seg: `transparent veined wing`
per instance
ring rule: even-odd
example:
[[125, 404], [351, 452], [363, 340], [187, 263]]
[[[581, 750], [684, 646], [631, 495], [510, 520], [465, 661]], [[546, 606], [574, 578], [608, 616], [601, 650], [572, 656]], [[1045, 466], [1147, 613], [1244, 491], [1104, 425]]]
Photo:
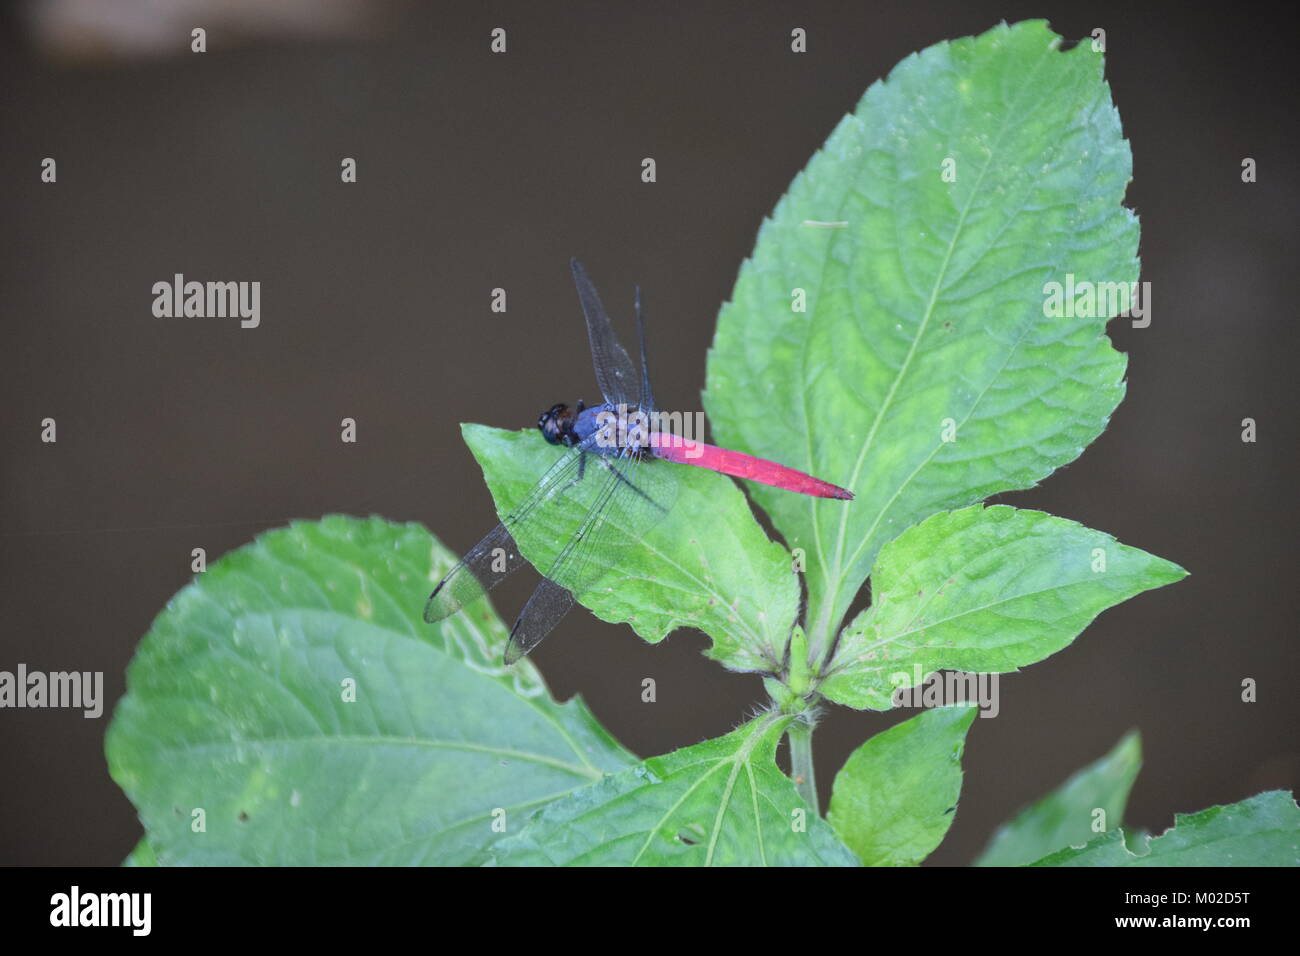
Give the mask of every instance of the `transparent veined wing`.
[[537, 513], [573, 487], [581, 478], [592, 456], [590, 448], [595, 443], [588, 441], [570, 450], [544, 473], [525, 498], [476, 544], [465, 555], [439, 583], [428, 598], [424, 611], [425, 622], [435, 623], [455, 613], [483, 596], [525, 563], [515, 540], [514, 531], [527, 522], [536, 519]]
[[615, 333], [595, 288], [581, 264], [576, 258], [571, 260], [571, 268], [587, 326], [595, 375], [606, 403], [613, 405], [639, 405], [641, 401], [637, 372]]
[[677, 478], [671, 466], [626, 451], [620, 455], [602, 457], [589, 464], [601, 478], [594, 491], [583, 503], [585, 510], [579, 523], [543, 572], [545, 577], [528, 601], [512, 629], [505, 659], [510, 664], [531, 651], [558, 623], [579, 597], [596, 587], [617, 587], [630, 550], [641, 547], [645, 533], [666, 515], [676, 494]]

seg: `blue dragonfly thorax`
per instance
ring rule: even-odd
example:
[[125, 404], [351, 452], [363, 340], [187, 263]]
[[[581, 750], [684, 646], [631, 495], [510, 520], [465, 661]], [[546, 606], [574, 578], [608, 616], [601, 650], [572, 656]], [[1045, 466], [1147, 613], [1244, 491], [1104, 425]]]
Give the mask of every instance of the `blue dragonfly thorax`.
[[549, 443], [569, 447], [581, 446], [586, 450], [603, 455], [618, 455], [628, 448], [644, 449], [649, 443], [649, 419], [635, 406], [616, 406], [608, 403], [587, 407], [580, 401], [574, 409], [562, 403], [554, 405], [539, 417], [538, 428]]

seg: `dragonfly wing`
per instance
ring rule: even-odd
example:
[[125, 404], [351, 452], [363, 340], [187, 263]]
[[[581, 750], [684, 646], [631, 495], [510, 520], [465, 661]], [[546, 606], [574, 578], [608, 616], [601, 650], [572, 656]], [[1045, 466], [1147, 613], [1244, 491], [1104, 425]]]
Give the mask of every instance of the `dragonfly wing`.
[[505, 664], [511, 665], [530, 652], [556, 625], [573, 606], [575, 599], [572, 592], [545, 577], [532, 594], [512, 629], [504, 658]]
[[439, 583], [429, 597], [424, 610], [424, 621], [431, 623], [440, 621], [481, 597], [525, 563], [511, 534], [502, 522], [480, 540]]
[[635, 288], [634, 305], [641, 362], [641, 380], [639, 402], [640, 408], [647, 413], [654, 412], [655, 406], [648, 368], [648, 361], [641, 293], [639, 286]]
[[523, 500], [491, 531], [470, 550], [435, 587], [425, 606], [424, 619], [431, 624], [440, 621], [480, 598], [525, 563], [514, 540], [514, 530], [534, 516], [539, 510], [578, 481], [589, 453], [586, 447], [578, 446], [556, 462], [538, 481]]
[[653, 462], [642, 463], [635, 455], [597, 456], [595, 465], [604, 476], [577, 530], [544, 573], [545, 579], [525, 606], [512, 630], [505, 661], [511, 663], [529, 652], [550, 632], [579, 596], [617, 572], [625, 551], [640, 547], [642, 538], [653, 522], [665, 517], [678, 488], [669, 468]]
[[615, 406], [640, 404], [637, 374], [625, 350], [619, 342], [597, 293], [580, 262], [576, 258], [570, 261], [572, 272], [587, 325], [596, 379], [606, 402]]
[[606, 515], [606, 508], [618, 485], [617, 479], [611, 471], [601, 483], [578, 528], [552, 562], [544, 575], [545, 579], [533, 593], [513, 626], [505, 655], [506, 662], [511, 663], [528, 653], [549, 633], [575, 602], [573, 592], [583, 590], [587, 582], [582, 576], [590, 562], [590, 557]]

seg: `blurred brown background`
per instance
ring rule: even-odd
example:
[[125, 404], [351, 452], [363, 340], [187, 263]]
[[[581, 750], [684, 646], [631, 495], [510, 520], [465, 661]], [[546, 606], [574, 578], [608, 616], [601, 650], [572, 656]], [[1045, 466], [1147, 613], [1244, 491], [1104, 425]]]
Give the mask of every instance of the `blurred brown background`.
[[[997, 824], [1138, 726], [1147, 753], [1128, 821], [1160, 831], [1180, 812], [1300, 783], [1294, 541], [1296, 158], [1291, 38], [1264, 14], [1217, 14], [1146, 4], [911, 3], [639, 5], [462, 4], [460, 11], [394, 3], [180, 3], [164, 18], [151, 4], [58, 2], [7, 15], [0, 38], [0, 203], [4, 336], [0, 351], [0, 668], [104, 670], [108, 708], [98, 722], [67, 711], [0, 711], [0, 864], [116, 864], [139, 835], [132, 808], [107, 775], [101, 741], [134, 647], [169, 597], [187, 582], [192, 547], [216, 557], [290, 518], [342, 512], [421, 521], [461, 551], [494, 521], [489, 498], [456, 423], [526, 426], [551, 402], [595, 395], [566, 261], [579, 254], [623, 321], [636, 281], [646, 290], [662, 405], [696, 409], [715, 317], [764, 216], [843, 113], [901, 58], [934, 42], [1041, 15], [1069, 40], [1107, 29], [1107, 72], [1135, 157], [1128, 202], [1141, 215], [1143, 278], [1153, 284], [1153, 324], [1143, 331], [1113, 322], [1110, 335], [1129, 356], [1129, 393], [1103, 437], [1041, 488], [1001, 499], [1065, 515], [1186, 566], [1191, 578], [1108, 611], [1067, 650], [1002, 682], [1002, 715], [972, 728], [961, 808], [935, 863], [968, 863]], [[681, 631], [656, 648], [578, 611], [534, 656], [558, 696], [581, 692], [604, 722], [632, 749], [647, 756], [729, 731], [763, 695], [759, 679], [729, 674], [700, 655], [704, 637]], [[245, 332], [234, 319], [154, 319], [151, 286], [178, 271], [197, 279], [262, 281], [262, 327]], [[852, 746], [904, 716], [832, 710], [815, 738], [823, 795]], [[532, 580], [510, 583], [496, 605], [512, 617]], [[208, 53], [189, 53], [190, 27], [208, 28]], [[509, 53], [489, 54], [489, 30], [508, 29]], [[341, 417], [359, 421], [359, 444], [339, 443]], [[340, 159], [357, 158], [359, 183], [339, 183]], [[1260, 681], [1258, 704], [1239, 702], [1242, 677]], [[639, 182], [641, 157], [657, 158], [659, 183]], [[788, 52], [793, 26], [808, 30], [808, 54]], [[38, 182], [44, 156], [58, 159], [58, 184]], [[58, 419], [58, 444], [38, 441], [43, 417]], [[489, 311], [492, 287], [508, 288], [509, 312]], [[1242, 157], [1258, 160], [1259, 183], [1240, 183]], [[659, 703], [639, 702], [644, 676], [658, 679]], [[1240, 421], [1258, 420], [1259, 442], [1242, 444]]]

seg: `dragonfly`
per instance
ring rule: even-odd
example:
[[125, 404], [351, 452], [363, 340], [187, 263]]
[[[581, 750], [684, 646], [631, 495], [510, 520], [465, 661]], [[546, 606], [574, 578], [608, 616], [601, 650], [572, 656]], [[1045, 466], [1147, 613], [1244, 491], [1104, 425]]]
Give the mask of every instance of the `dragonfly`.
[[[511, 628], [503, 662], [510, 666], [532, 651], [555, 627], [581, 595], [609, 573], [621, 539], [625, 548], [669, 513], [678, 488], [671, 464], [690, 465], [820, 498], [852, 500], [853, 492], [781, 464], [686, 438], [654, 425], [660, 420], [650, 379], [640, 288], [635, 288], [634, 307], [640, 362], [636, 367], [619, 341], [596, 290], [576, 257], [570, 264], [585, 321], [596, 379], [604, 402], [592, 406], [555, 404], [541, 414], [536, 425], [547, 442], [562, 447], [566, 452], [546, 470], [526, 494], [436, 585], [424, 608], [424, 621], [435, 624], [479, 600], [525, 563], [515, 540], [522, 534], [554, 530], [562, 544], [542, 572], [542, 578]], [[575, 509], [581, 516], [575, 528], [572, 520]]]

